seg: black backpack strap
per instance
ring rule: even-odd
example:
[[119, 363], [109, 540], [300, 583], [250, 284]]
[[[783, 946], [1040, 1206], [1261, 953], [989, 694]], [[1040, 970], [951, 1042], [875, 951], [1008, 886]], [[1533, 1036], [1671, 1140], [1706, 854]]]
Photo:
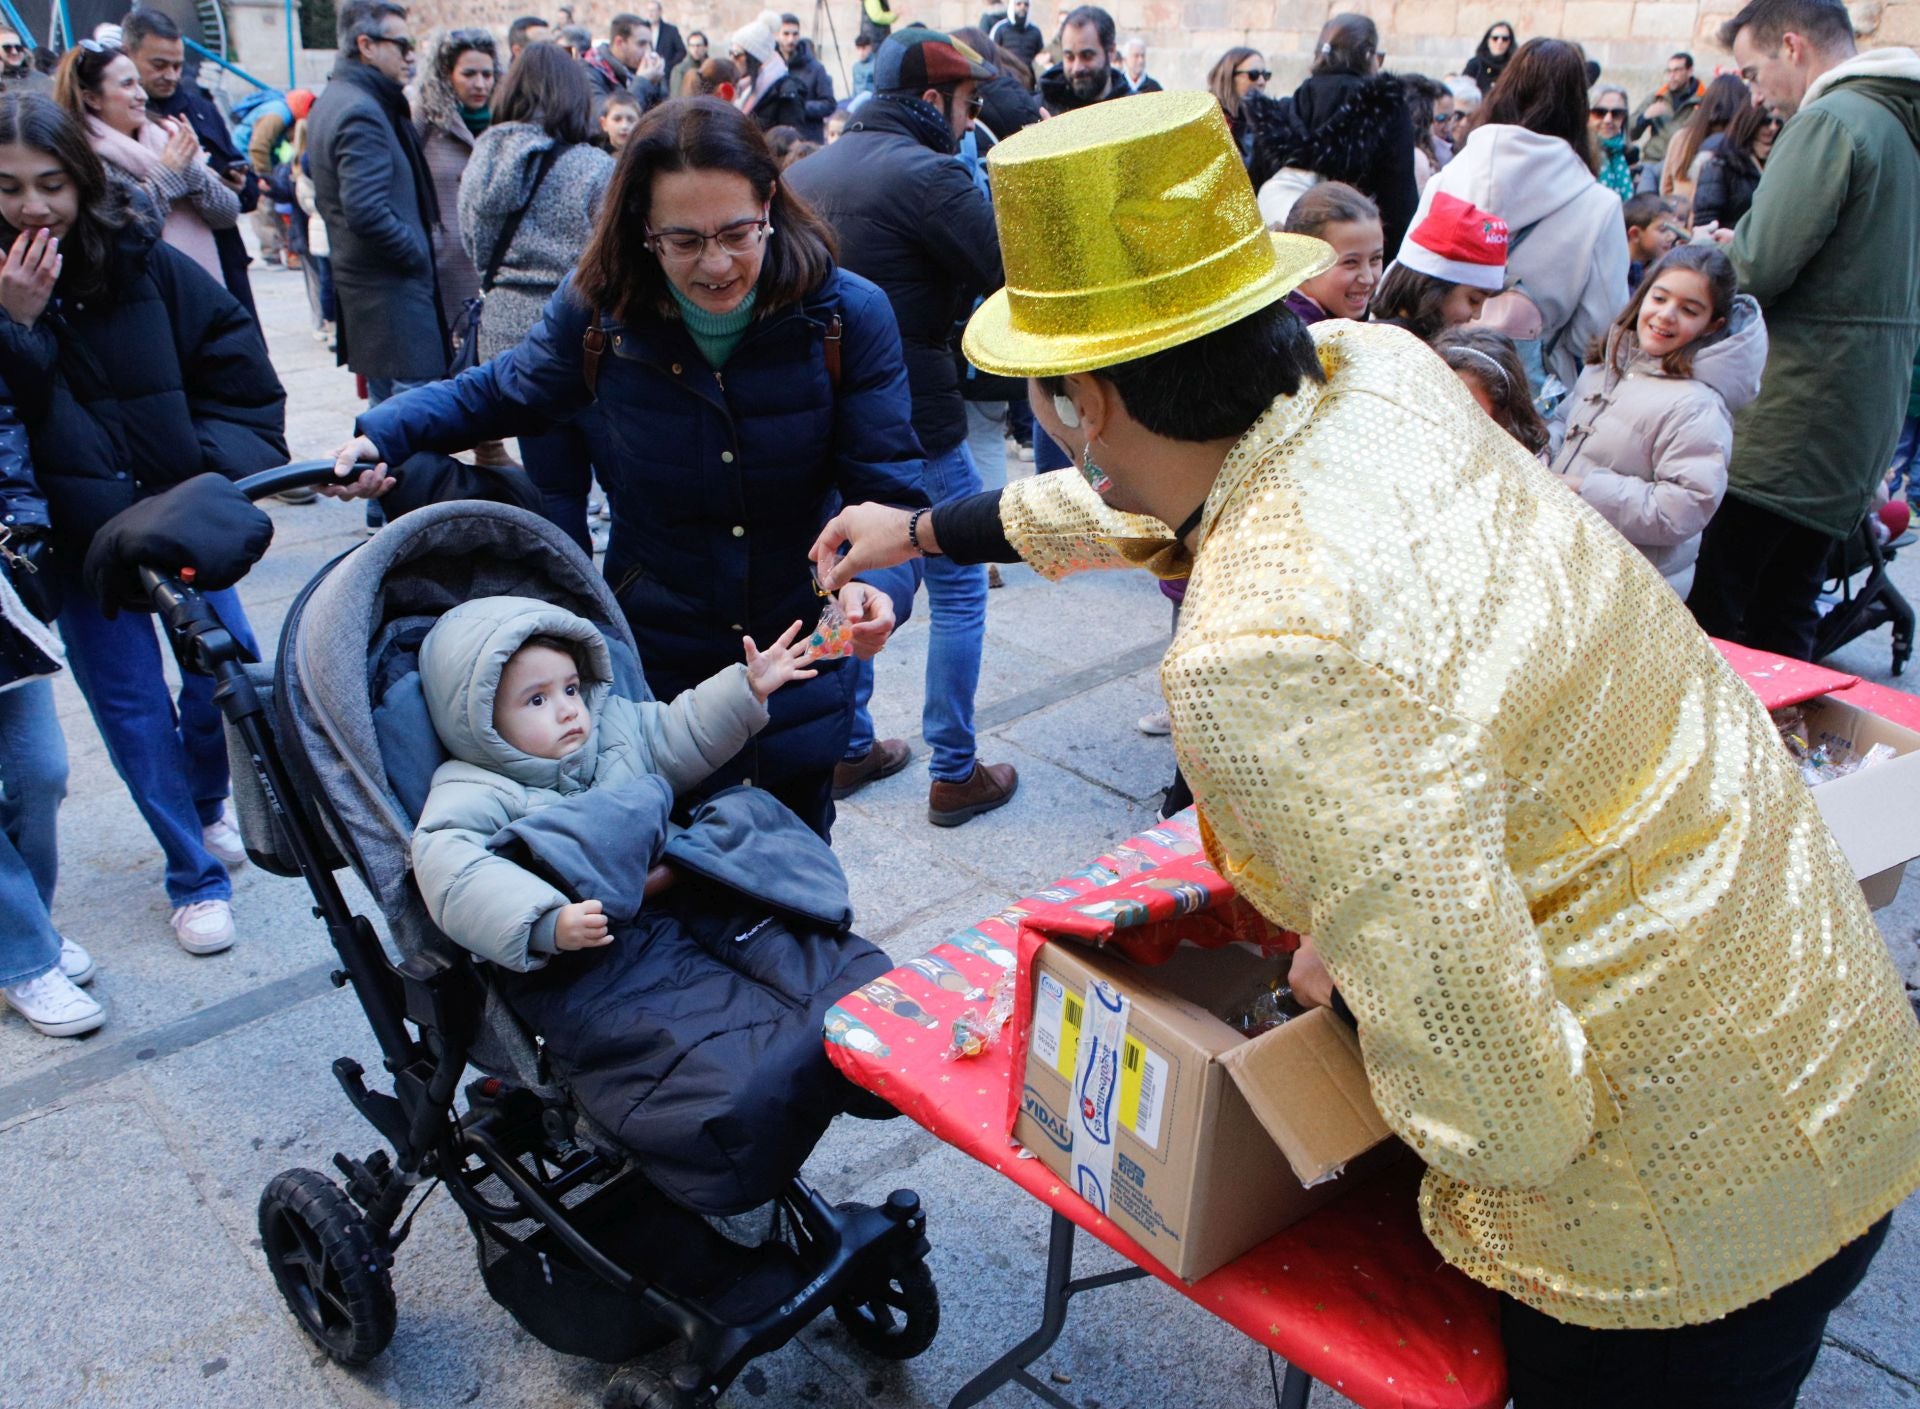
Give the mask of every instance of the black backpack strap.
[[502, 228], [491, 250], [486, 265], [480, 272], [480, 289], [482, 293], [490, 292], [510, 246], [548, 173], [561, 153], [561, 147], [556, 143], [541, 154], [532, 186], [525, 201], [514, 210]]

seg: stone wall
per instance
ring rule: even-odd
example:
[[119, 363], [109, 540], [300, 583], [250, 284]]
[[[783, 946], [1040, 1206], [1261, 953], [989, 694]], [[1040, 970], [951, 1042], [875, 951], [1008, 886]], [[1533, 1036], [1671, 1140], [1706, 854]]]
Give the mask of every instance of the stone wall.
[[[1481, 0], [1139, 0], [1120, 0], [1112, 9], [1123, 35], [1138, 33], [1149, 43], [1149, 69], [1169, 87], [1203, 87], [1207, 71], [1223, 49], [1243, 43], [1260, 49], [1277, 73], [1272, 89], [1283, 92], [1304, 72], [1320, 25], [1333, 12], [1356, 11], [1371, 15], [1381, 29], [1390, 67], [1440, 76], [1458, 72], [1487, 26], [1498, 19], [1513, 22], [1521, 38], [1548, 36], [1575, 39], [1637, 98], [1659, 82], [1666, 57], [1677, 48], [1690, 49], [1704, 72], [1731, 62], [1711, 36], [1741, 0], [1525, 0], [1521, 4]], [[444, 24], [491, 24], [500, 34], [517, 14], [553, 12], [553, 0], [421, 0], [412, 7], [418, 31]], [[1920, 46], [1920, 0], [1863, 0], [1851, 6], [1863, 47], [1894, 44]], [[683, 30], [699, 28], [714, 36], [716, 52], [724, 52], [726, 34], [761, 12], [756, 0], [668, 0], [667, 17]], [[796, 8], [806, 32], [814, 36], [841, 88], [833, 41], [836, 33], [850, 67], [860, 11], [854, 0]], [[982, 0], [894, 0], [897, 13], [945, 28], [978, 23]], [[576, 15], [601, 35], [610, 16], [627, 6], [620, 0], [576, 0]], [[1052, 0], [1034, 0], [1035, 22], [1051, 22]]]

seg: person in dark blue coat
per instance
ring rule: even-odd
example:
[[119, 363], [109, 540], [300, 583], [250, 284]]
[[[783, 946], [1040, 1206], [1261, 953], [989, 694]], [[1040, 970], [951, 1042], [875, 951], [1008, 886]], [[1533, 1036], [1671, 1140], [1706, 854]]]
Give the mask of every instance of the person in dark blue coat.
[[[831, 232], [782, 183], [758, 126], [725, 102], [685, 98], [647, 113], [629, 141], [580, 264], [523, 342], [458, 378], [419, 389], [367, 411], [338, 456], [343, 476], [356, 460], [398, 464], [417, 451], [456, 450], [477, 440], [540, 432], [571, 420], [585, 427], [613, 520], [604, 570], [636, 634], [650, 688], [666, 701], [741, 657], [743, 634], [763, 641], [822, 611], [806, 555], [815, 533], [842, 503], [875, 499], [909, 508], [926, 505], [899, 333], [885, 294], [834, 263]], [[779, 692], [769, 727], [712, 778], [712, 789], [750, 781], [773, 792], [823, 836], [832, 827], [831, 777], [852, 729], [852, 670], [825, 660], [818, 678]], [[838, 595], [861, 656], [877, 653], [894, 626], [894, 599], [911, 600], [912, 576], [853, 583]], [[390, 480], [372, 471], [335, 493], [380, 493]]]
[[[0, 278], [0, 370], [29, 432], [34, 473], [48, 506], [57, 581], [64, 591], [58, 619], [72, 669], [117, 769], [164, 853], [174, 936], [190, 954], [215, 953], [234, 942], [228, 870], [246, 857], [227, 809], [228, 761], [211, 679], [187, 676], [175, 712], [152, 618], [127, 612], [111, 618], [79, 588], [79, 570], [89, 543], [109, 518], [139, 500], [211, 470], [234, 478], [285, 463], [284, 396], [253, 318], [216, 280], [136, 218], [111, 187], [77, 120], [46, 98], [0, 94], [0, 239], [9, 247]], [[258, 650], [235, 592], [205, 594], [228, 629], [250, 650]]]

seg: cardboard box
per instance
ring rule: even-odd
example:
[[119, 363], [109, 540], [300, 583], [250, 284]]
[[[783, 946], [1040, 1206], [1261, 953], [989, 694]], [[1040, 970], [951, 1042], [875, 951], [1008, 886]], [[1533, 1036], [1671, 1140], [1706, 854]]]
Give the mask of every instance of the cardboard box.
[[1032, 985], [1033, 1009], [1027, 1040], [1024, 1087], [1013, 1136], [1176, 1274], [1190, 1280], [1204, 1276], [1335, 1197], [1398, 1149], [1370, 1099], [1355, 1033], [1329, 1010], [1313, 1010], [1250, 1040], [1218, 1017], [1285, 973], [1287, 959], [1264, 959], [1245, 949], [1182, 949], [1164, 965], [1147, 967], [1067, 941], [1042, 945], [1022, 981]]
[[1899, 888], [1906, 863], [1920, 853], [1920, 735], [1831, 695], [1825, 696], [1800, 705], [1812, 742], [1838, 740], [1861, 754], [1878, 743], [1890, 744], [1899, 756], [1855, 773], [1812, 787], [1815, 802], [1850, 863], [1872, 909], [1889, 905]]

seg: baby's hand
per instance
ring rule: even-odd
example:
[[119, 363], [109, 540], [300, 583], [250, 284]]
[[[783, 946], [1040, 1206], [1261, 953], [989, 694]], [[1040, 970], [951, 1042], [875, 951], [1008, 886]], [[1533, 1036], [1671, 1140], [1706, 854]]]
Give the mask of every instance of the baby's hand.
[[609, 923], [600, 901], [591, 899], [563, 906], [558, 913], [555, 929], [555, 945], [558, 950], [567, 951], [603, 946], [611, 942]]
[[796, 639], [803, 629], [803, 622], [796, 621], [764, 652], [760, 651], [751, 637], [743, 637], [750, 689], [758, 700], [764, 702], [775, 691], [790, 681], [814, 678], [818, 671], [807, 667], [807, 649], [804, 643], [796, 643]]

